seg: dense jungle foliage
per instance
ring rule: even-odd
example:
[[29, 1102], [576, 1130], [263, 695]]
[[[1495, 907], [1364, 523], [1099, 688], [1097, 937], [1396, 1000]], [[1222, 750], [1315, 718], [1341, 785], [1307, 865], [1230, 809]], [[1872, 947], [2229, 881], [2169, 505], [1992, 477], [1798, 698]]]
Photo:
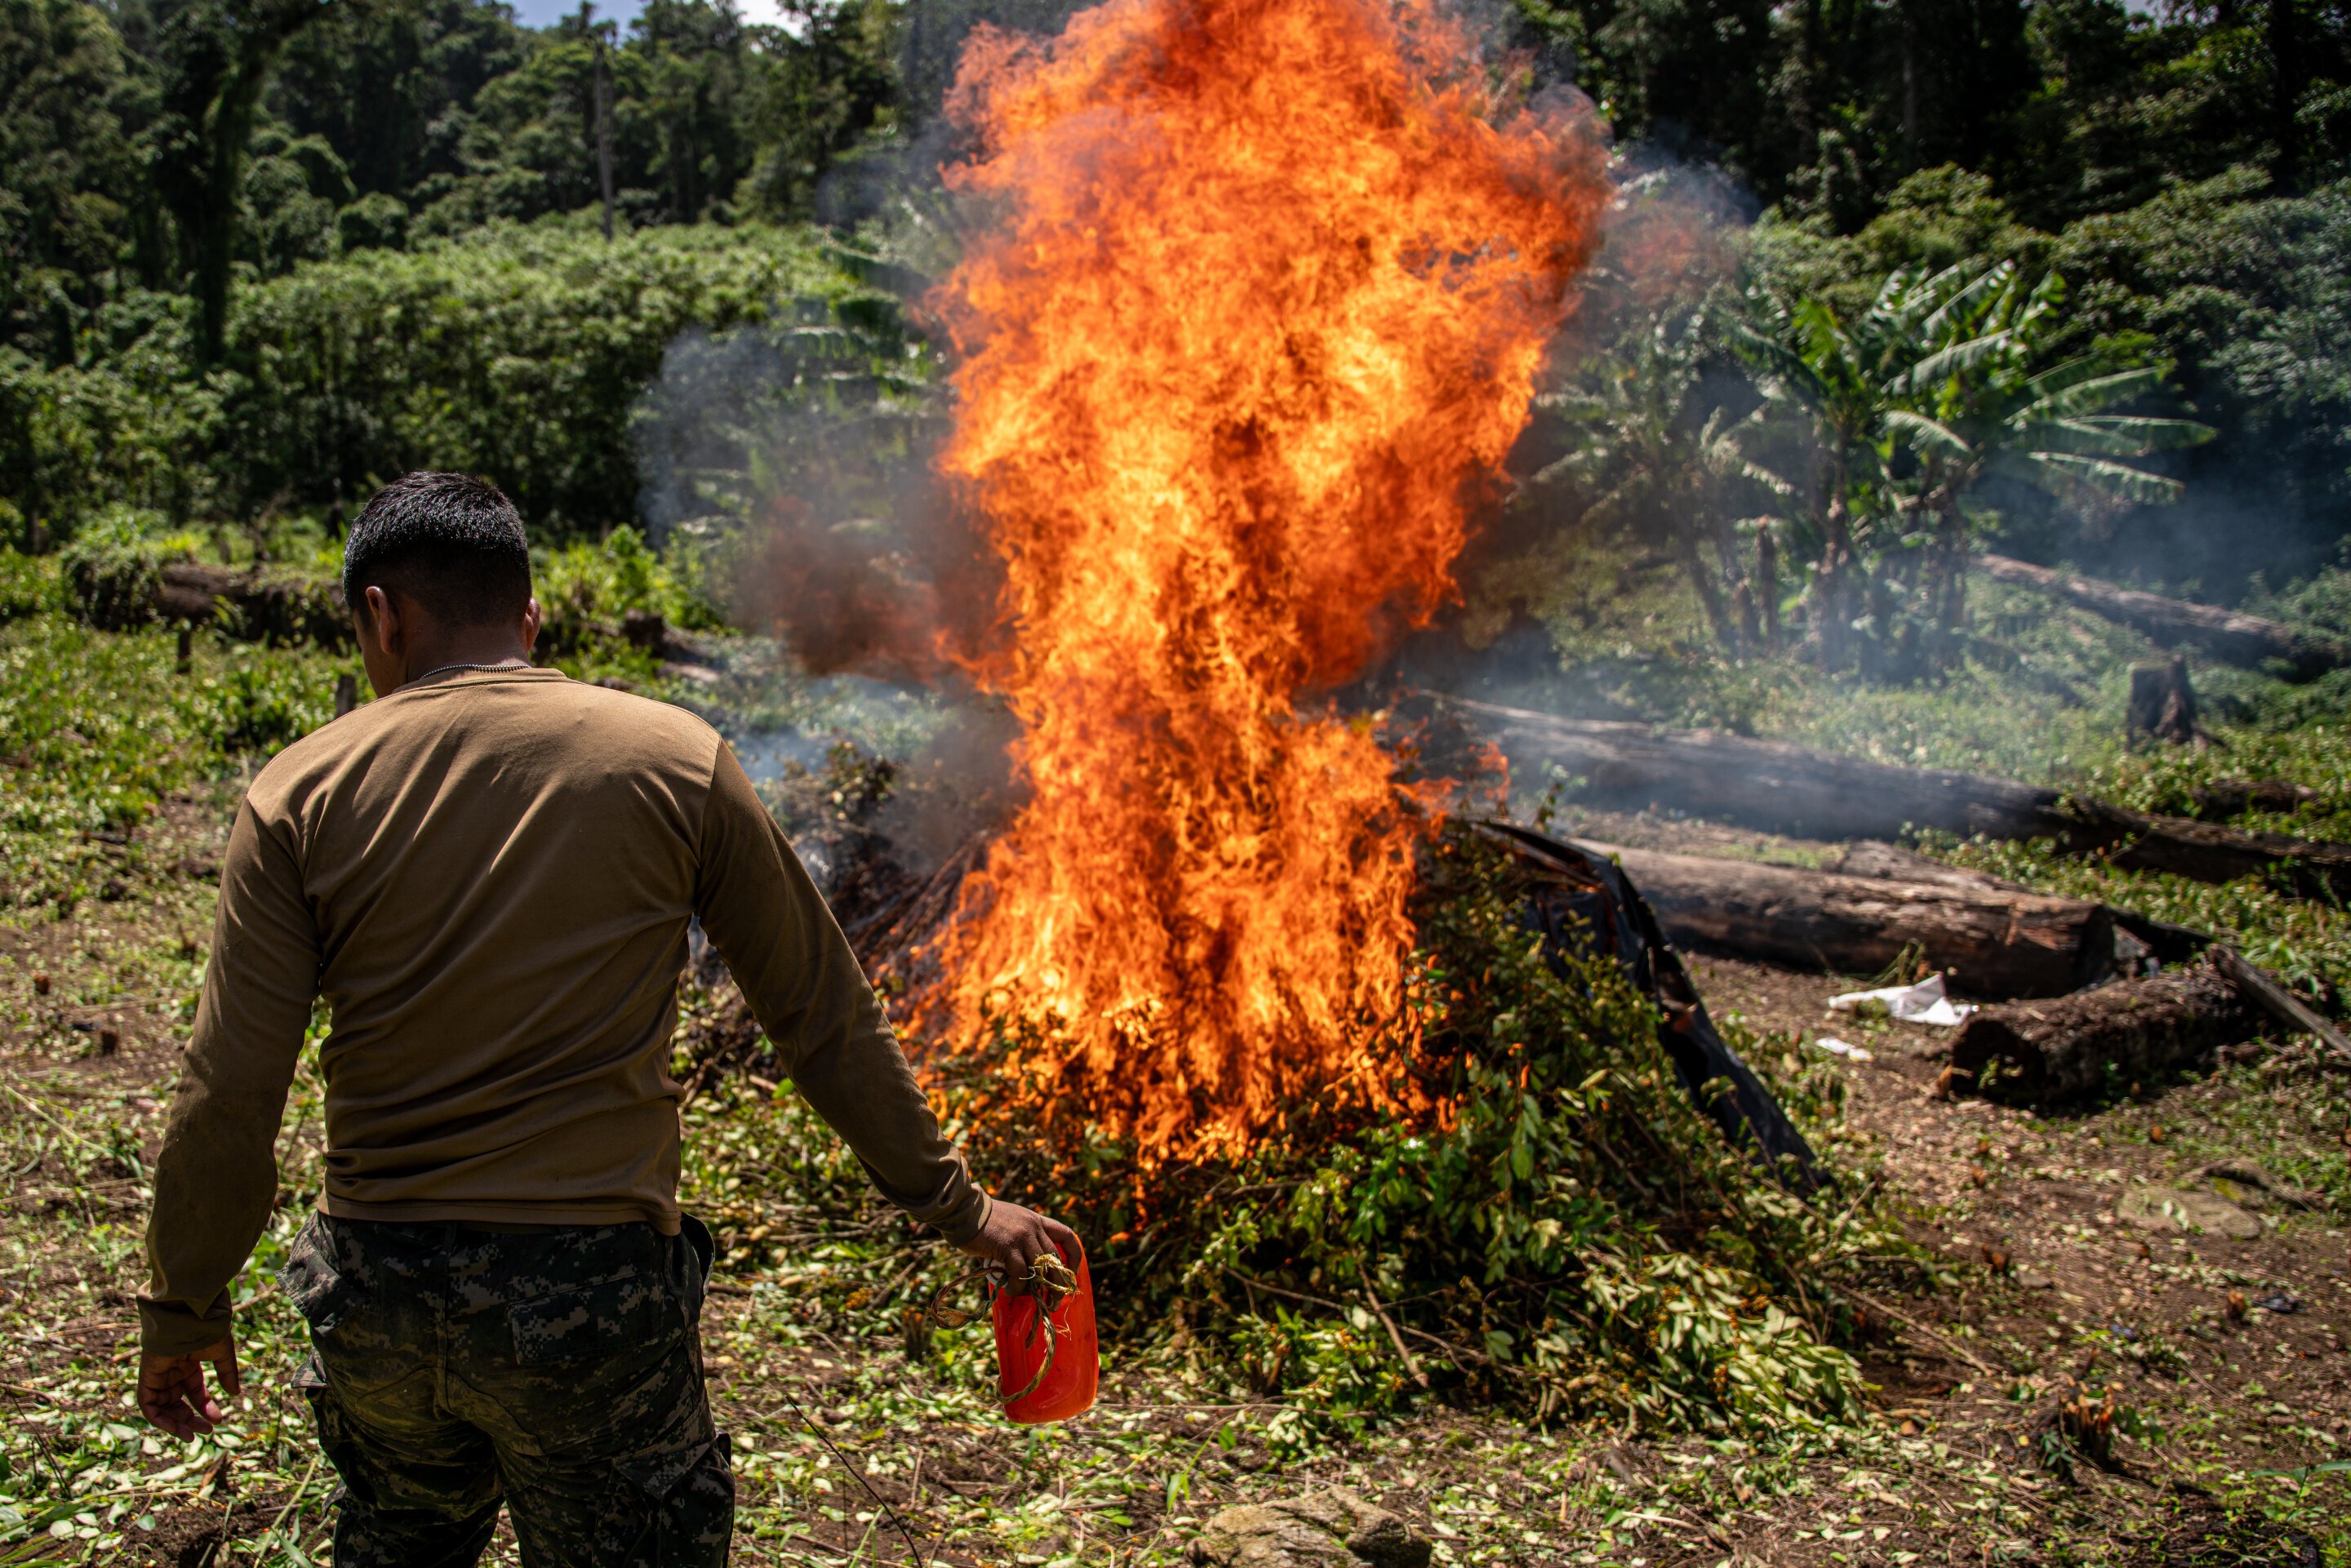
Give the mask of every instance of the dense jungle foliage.
[[[2230, 600], [2327, 565], [2351, 522], [2351, 11], [2336, 0], [2127, 8], [2117, 0], [1926, 0], [1785, 6], [1520, 0], [1494, 24], [1498, 54], [1530, 93], [1571, 85], [1591, 96], [1625, 151], [1610, 246], [1516, 469], [1522, 484], [1481, 565], [1499, 589], [1471, 592], [1474, 635], [1530, 617], [1561, 631], [1610, 550], [1677, 580], [1719, 655], [1789, 648], [1896, 683], [1948, 671], [1973, 649], [1959, 561], [1981, 544]], [[939, 111], [961, 37], [977, 21], [1050, 29], [1069, 0], [809, 0], [778, 26], [747, 24], [725, 0], [653, 0], [623, 29], [582, 11], [547, 29], [469, 0], [0, 0], [0, 529], [37, 549], [125, 506], [162, 530], [232, 531], [286, 509], [325, 519], [407, 466], [466, 466], [497, 478], [553, 538], [761, 509], [792, 486], [774, 466], [794, 445], [745, 439], [708, 401], [682, 409], [672, 381], [732, 364], [728, 402], [909, 405], [929, 362], [895, 308], [954, 256], [954, 218], [934, 173], [954, 140]], [[838, 324], [854, 321], [848, 356], [768, 351]]]

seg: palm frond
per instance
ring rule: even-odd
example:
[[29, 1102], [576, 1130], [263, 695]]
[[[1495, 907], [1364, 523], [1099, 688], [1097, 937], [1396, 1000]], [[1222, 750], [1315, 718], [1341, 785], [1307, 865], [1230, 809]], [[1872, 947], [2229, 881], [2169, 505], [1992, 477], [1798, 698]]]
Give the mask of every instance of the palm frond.
[[1993, 464], [2063, 497], [2161, 506], [2177, 501], [2185, 489], [2178, 480], [2101, 457], [2051, 451], [2015, 451], [1999, 455]]
[[2026, 391], [2035, 399], [2055, 394], [2111, 372], [2104, 361], [2093, 356], [2080, 356], [2064, 361], [2035, 374], [2026, 382]]
[[1919, 335], [1929, 342], [1943, 342], [1958, 336], [1961, 330], [1970, 329], [1992, 313], [1991, 306], [2017, 276], [2013, 261], [2001, 261], [1972, 277], [1967, 276], [1971, 263], [1958, 263], [1929, 280], [1923, 292], [1936, 303], [1920, 324]]
[[2052, 382], [2052, 379], [2082, 362], [2074, 361], [2027, 383], [2033, 401], [2017, 413], [2018, 422], [2037, 422], [2096, 413], [2162, 388], [2165, 379], [2162, 366], [2146, 366], [2117, 371], [2072, 376]]
[[2214, 435], [2212, 428], [2192, 421], [2157, 417], [2092, 415], [2071, 419], [2038, 422], [2021, 425], [2017, 432], [2028, 447], [2116, 456], [2139, 456], [2160, 451], [2178, 450], [2203, 443]]
[[1975, 448], [1949, 426], [1920, 413], [1907, 410], [1893, 410], [1885, 414], [1884, 423], [1895, 442], [1924, 455], [1940, 456], [1956, 463], [1972, 462], [1977, 455]]
[[2003, 329], [1949, 344], [1921, 359], [1888, 388], [1898, 395], [1916, 395], [1953, 377], [1965, 375], [2001, 359], [2020, 357], [2023, 350], [2015, 334]]

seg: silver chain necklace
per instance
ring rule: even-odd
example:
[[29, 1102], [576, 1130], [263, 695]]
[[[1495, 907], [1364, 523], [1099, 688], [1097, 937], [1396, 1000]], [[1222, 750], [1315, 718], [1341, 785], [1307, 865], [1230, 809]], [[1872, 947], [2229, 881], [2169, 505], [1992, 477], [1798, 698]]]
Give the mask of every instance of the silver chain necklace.
[[413, 685], [435, 675], [452, 671], [472, 670], [527, 669], [531, 667], [525, 661], [511, 659], [492, 664], [452, 664], [434, 668], [412, 678], [406, 685]]

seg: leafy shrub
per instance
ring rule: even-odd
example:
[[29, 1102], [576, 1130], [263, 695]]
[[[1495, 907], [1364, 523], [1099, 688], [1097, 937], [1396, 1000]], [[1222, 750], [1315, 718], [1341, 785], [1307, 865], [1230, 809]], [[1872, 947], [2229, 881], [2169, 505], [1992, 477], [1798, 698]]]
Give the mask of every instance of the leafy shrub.
[[[629, 439], [630, 412], [680, 333], [764, 320], [796, 300], [845, 298], [859, 287], [827, 257], [816, 231], [760, 226], [663, 228], [602, 240], [590, 223], [552, 220], [527, 227], [504, 224], [407, 249], [365, 248], [241, 288], [235, 297], [225, 366], [203, 374], [193, 367], [180, 299], [133, 292], [101, 310], [98, 334], [112, 348], [88, 366], [48, 367], [0, 345], [0, 492], [66, 536], [110, 506], [133, 506], [184, 520], [247, 517], [274, 507], [355, 497], [412, 468], [439, 467], [486, 474], [511, 493], [536, 530], [558, 538], [632, 520], [639, 487]], [[368, 210], [377, 246], [390, 245], [388, 211]]]
[[486, 474], [512, 496], [535, 530], [557, 537], [630, 521], [639, 490], [629, 443], [630, 409], [661, 366], [664, 348], [686, 329], [760, 320], [796, 298], [844, 295], [853, 284], [826, 259], [814, 231], [758, 226], [659, 228], [602, 240], [590, 223], [550, 221], [526, 227], [504, 224], [402, 251], [368, 248], [243, 290], [228, 337], [238, 375], [226, 400], [225, 489], [252, 507], [281, 495], [306, 501], [360, 495], [411, 468], [438, 467]]
[[128, 508], [117, 507], [103, 513], [79, 531], [61, 555], [71, 609], [85, 623], [103, 630], [119, 631], [148, 624], [156, 619], [164, 555], [152, 537], [147, 519]]
[[195, 712], [205, 736], [221, 753], [269, 756], [329, 720], [333, 715], [331, 686], [304, 676], [301, 668], [241, 647], [228, 650], [223, 669], [204, 682]]
[[110, 507], [125, 506], [184, 517], [210, 509], [217, 488], [214, 464], [234, 459], [220, 433], [220, 382], [188, 374], [177, 303], [161, 296], [135, 294], [106, 309], [106, 334], [129, 345], [95, 364], [43, 366], [14, 348], [0, 344], [0, 492], [25, 514], [40, 517], [61, 539]]
[[37, 861], [47, 836], [137, 823], [164, 798], [223, 777], [239, 754], [273, 750], [331, 718], [336, 675], [352, 666], [308, 649], [279, 650], [202, 637], [193, 674], [177, 675], [173, 636], [160, 626], [119, 634], [94, 632], [60, 614], [40, 614], [0, 625], [0, 763], [10, 768], [0, 800], [0, 862]]
[[688, 587], [632, 527], [617, 527], [599, 543], [575, 542], [558, 550], [542, 551], [533, 564], [537, 592], [552, 628], [567, 619], [597, 620], [616, 624], [632, 611], [660, 614], [671, 627], [715, 631], [725, 624], [716, 610]]
[[0, 623], [61, 608], [64, 602], [62, 578], [56, 558], [26, 556], [7, 546], [0, 546]]

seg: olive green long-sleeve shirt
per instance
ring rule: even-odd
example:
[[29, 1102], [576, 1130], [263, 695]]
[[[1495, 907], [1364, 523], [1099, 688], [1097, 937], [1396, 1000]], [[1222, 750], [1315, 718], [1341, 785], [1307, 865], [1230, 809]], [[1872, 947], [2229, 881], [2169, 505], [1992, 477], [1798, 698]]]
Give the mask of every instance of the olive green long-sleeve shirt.
[[207, 977], [156, 1175], [141, 1342], [152, 1354], [183, 1354], [218, 1343], [229, 1322], [228, 1286], [265, 1225], [277, 1194], [276, 1136], [315, 998], [328, 999], [333, 1030], [323, 1042], [328, 1214], [392, 1221], [596, 1225], [637, 1220], [678, 1229], [679, 1087], [666, 1071], [690, 917], [698, 915], [806, 1099], [843, 1135], [885, 1197], [959, 1243], [979, 1230], [987, 1203], [945, 1138], [838, 926], [729, 749], [711, 727], [681, 710], [530, 668], [439, 672], [337, 719], [275, 757], [251, 786], [230, 836]]

